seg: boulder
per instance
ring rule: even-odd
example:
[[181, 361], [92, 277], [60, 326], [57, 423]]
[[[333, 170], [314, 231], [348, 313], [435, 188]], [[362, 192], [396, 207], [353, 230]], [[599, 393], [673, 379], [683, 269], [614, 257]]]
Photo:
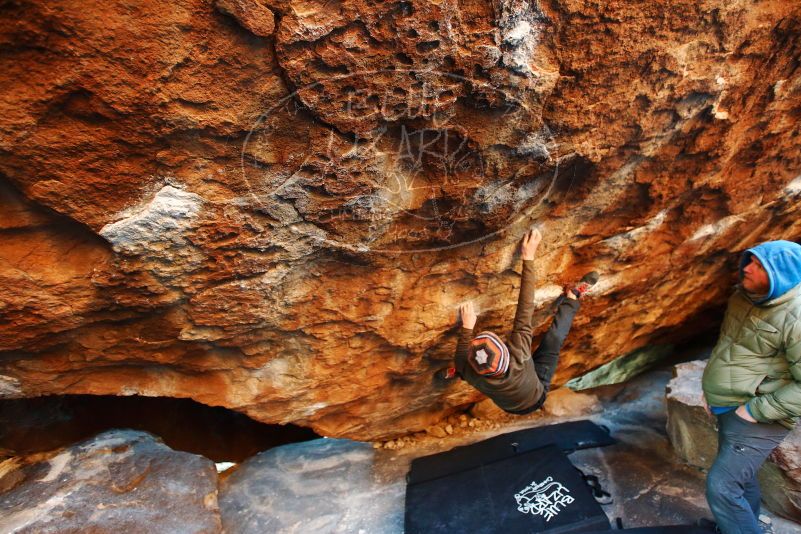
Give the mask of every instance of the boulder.
[[24, 534], [74, 534], [88, 532], [146, 532], [156, 534], [212, 534], [222, 532], [217, 499], [217, 474], [213, 462], [201, 456], [172, 450], [149, 433], [129, 430], [111, 430], [85, 441], [47, 455], [20, 460], [14, 458], [0, 464], [0, 531]]
[[796, 428], [771, 455], [759, 473], [760, 484], [763, 490], [763, 500], [770, 509], [780, 515], [801, 524], [801, 428]]
[[719, 322], [739, 252], [761, 240], [801, 238], [801, 142], [795, 118], [801, 114], [800, 3], [697, 0], [592, 2], [513, 0], [430, 1], [316, 0], [114, 0], [80, 4], [69, 0], [23, 0], [0, 3], [3, 84], [0, 110], [0, 399], [75, 394], [180, 397], [240, 411], [262, 422], [310, 427], [320, 435], [367, 440], [387, 439], [418, 431], [482, 399], [464, 382], [441, 388], [431, 376], [454, 356], [456, 306], [469, 299], [477, 303], [480, 329], [509, 333], [520, 282], [519, 239], [530, 226], [540, 224], [545, 236], [537, 260], [535, 336], [546, 331], [552, 298], [591, 269], [602, 274], [564, 346], [553, 387], [649, 345], [679, 343]]
[[242, 534], [262, 534], [268, 532], [351, 532], [355, 533], [402, 532], [403, 524], [405, 484], [400, 476], [384, 482], [376, 471], [376, 451], [370, 444], [337, 439], [321, 439], [269, 449], [246, 461], [221, 483], [219, 500], [223, 526], [227, 532]]
[[549, 392], [542, 410], [544, 415], [559, 418], [587, 418], [591, 415], [597, 413], [603, 409], [598, 397], [591, 392], [576, 392], [567, 387], [562, 387]]
[[717, 430], [714, 418], [707, 413], [704, 407], [701, 378], [707, 362], [699, 360], [675, 365], [673, 378], [666, 387], [667, 409], [667, 433], [676, 454], [690, 465], [706, 468], [711, 466], [717, 454]]
[[[674, 366], [674, 378], [667, 384], [667, 430], [670, 441], [677, 455], [689, 464], [706, 469], [711, 466], [716, 456], [718, 439], [715, 419], [704, 411], [701, 377], [707, 361], [693, 361]], [[763, 500], [767, 507], [775, 513], [797, 522], [801, 522], [801, 428], [796, 427], [773, 452], [759, 471], [759, 477]]]

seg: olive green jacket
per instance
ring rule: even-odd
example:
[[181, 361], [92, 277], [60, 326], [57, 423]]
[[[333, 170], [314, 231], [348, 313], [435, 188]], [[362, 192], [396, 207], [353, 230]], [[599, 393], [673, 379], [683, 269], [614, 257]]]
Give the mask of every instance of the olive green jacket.
[[738, 406], [746, 403], [752, 416], [759, 422], [779, 422], [785, 426], [792, 427], [797, 417], [801, 416], [801, 283], [779, 297], [757, 306], [739, 287], [730, 299], [721, 329], [720, 337], [713, 351], [703, 376], [703, 390], [709, 406]]

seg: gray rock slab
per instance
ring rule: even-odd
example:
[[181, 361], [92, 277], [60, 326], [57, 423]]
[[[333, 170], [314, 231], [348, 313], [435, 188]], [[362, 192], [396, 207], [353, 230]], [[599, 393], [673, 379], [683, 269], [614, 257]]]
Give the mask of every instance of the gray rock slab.
[[[221, 484], [219, 498], [223, 526], [228, 534], [297, 533], [384, 533], [403, 532], [403, 521], [405, 486], [404, 472], [395, 471], [389, 476], [376, 466], [376, 454], [371, 444], [335, 439], [320, 439], [279, 447], [261, 453], [245, 462]], [[382, 461], [393, 461], [382, 454]]]
[[217, 503], [217, 475], [213, 462], [201, 456], [172, 450], [151, 434], [130, 430], [112, 430], [62, 450], [47, 460], [27, 464], [0, 475], [0, 515], [0, 532], [25, 534], [108, 533], [146, 532], [150, 534], [209, 534], [222, 532]]
[[673, 376], [666, 386], [667, 431], [671, 443], [677, 455], [688, 464], [707, 469], [712, 465], [717, 453], [717, 431], [714, 418], [705, 412], [701, 382], [701, 378], [707, 362], [699, 360], [680, 364], [674, 367]]

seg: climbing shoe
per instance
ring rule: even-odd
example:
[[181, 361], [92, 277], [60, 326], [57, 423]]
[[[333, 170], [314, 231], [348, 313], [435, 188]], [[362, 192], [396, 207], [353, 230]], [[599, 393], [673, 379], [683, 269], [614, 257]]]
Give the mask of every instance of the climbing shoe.
[[610, 493], [604, 490], [598, 477], [594, 475], [584, 475], [582, 472], [582, 477], [592, 492], [594, 498], [599, 504], [604, 505], [610, 504], [614, 502]]
[[564, 291], [551, 303], [549, 310], [551, 313], [555, 313], [561, 303], [567, 298], [567, 294], [571, 292], [579, 299], [592, 288], [591, 287], [599, 280], [600, 276], [597, 271], [591, 271], [583, 276], [576, 286], [572, 287], [568, 285], [564, 287]]
[[441, 369], [435, 373], [435, 378], [440, 381], [444, 383], [445, 382], [449, 382], [455, 379], [457, 375], [455, 367], [447, 367], [442, 369]]
[[583, 295], [589, 291], [591, 287], [597, 283], [600, 277], [599, 273], [595, 271], [591, 271], [583, 276], [575, 287], [569, 288], [569, 291], [573, 293], [576, 297], [580, 299]]

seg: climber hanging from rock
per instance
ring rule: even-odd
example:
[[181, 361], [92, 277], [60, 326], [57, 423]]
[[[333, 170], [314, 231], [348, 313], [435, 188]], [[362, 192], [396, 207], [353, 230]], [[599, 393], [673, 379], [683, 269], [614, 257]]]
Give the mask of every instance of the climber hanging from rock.
[[521, 254], [523, 262], [521, 284], [512, 332], [507, 346], [495, 333], [484, 331], [474, 337], [473, 332], [477, 318], [471, 301], [458, 307], [461, 323], [455, 357], [454, 366], [442, 369], [437, 374], [437, 378], [446, 382], [459, 377], [489, 397], [498, 407], [512, 414], [526, 414], [538, 410], [543, 404], [558, 362], [559, 352], [580, 306], [580, 299], [600, 277], [594, 271], [584, 276], [575, 287], [566, 287], [563, 295], [552, 305], [555, 310], [552, 323], [532, 355], [532, 330], [531, 321], [534, 310], [535, 273], [534, 258], [542, 237], [539, 230], [533, 228], [524, 235], [521, 246]]

